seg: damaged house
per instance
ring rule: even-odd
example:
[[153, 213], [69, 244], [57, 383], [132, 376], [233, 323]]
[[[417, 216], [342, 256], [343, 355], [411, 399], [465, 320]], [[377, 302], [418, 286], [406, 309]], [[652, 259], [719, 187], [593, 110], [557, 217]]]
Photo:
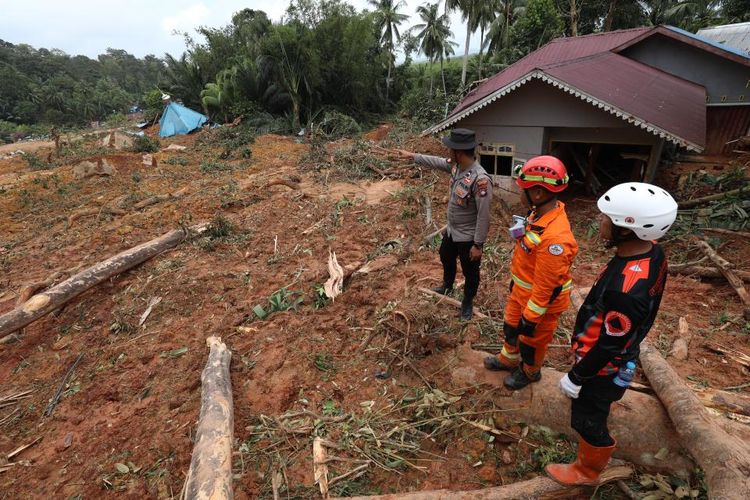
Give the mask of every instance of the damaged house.
[[657, 26], [616, 31], [554, 40], [483, 82], [466, 96], [446, 119], [424, 132], [437, 133], [453, 127], [474, 128], [481, 144], [477, 152], [482, 164], [500, 185], [509, 184], [513, 167], [536, 155], [553, 154], [564, 160], [573, 178], [585, 181], [588, 188], [630, 180], [652, 180], [665, 148], [674, 148], [707, 154], [720, 154], [732, 151], [730, 141], [747, 133], [750, 126], [750, 58], [743, 52], [673, 27]]

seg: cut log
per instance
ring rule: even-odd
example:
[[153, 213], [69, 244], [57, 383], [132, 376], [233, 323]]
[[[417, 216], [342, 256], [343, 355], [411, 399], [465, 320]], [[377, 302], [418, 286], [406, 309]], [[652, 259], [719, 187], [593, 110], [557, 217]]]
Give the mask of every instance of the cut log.
[[[445, 295], [443, 295], [426, 288], [420, 287], [419, 291], [427, 295], [437, 298], [439, 301], [453, 305], [457, 307], [461, 307], [461, 302]], [[488, 319], [488, 316], [478, 311], [475, 306], [473, 315], [475, 318], [484, 319]]]
[[695, 392], [698, 398], [704, 406], [725, 412], [733, 413], [741, 415], [750, 416], [750, 398], [736, 393], [719, 390], [704, 389]]
[[[419, 492], [367, 496], [347, 497], [351, 500], [486, 500], [513, 499], [532, 499], [536, 500], [552, 498], [588, 498], [595, 487], [614, 481], [626, 479], [632, 476], [633, 470], [626, 466], [619, 466], [609, 468], [603, 472], [597, 485], [589, 487], [567, 487], [560, 484], [547, 477], [542, 476], [529, 480], [498, 487], [493, 487], [469, 491], [454, 491], [445, 489]], [[588, 495], [584, 494], [588, 491]]]
[[706, 241], [697, 239], [696, 242], [701, 249], [719, 269], [729, 283], [735, 290], [742, 302], [744, 307], [744, 315], [745, 319], [750, 320], [750, 295], [745, 288], [742, 280], [737, 275], [732, 268], [732, 264], [721, 257], [716, 252]]
[[[724, 279], [724, 276], [718, 268], [697, 266], [690, 266], [673, 268], [671, 265], [669, 269], [670, 274], [677, 274], [689, 276], [706, 279]], [[733, 270], [734, 274], [738, 276], [743, 282], [750, 282], [750, 271]]]
[[67, 222], [67, 226], [69, 227], [78, 219], [84, 217], [95, 215], [99, 215], [103, 213], [121, 216], [126, 214], [127, 212], [123, 210], [118, 208], [106, 207], [94, 207], [80, 210], [73, 213], [68, 217]]
[[[512, 423], [519, 422], [546, 426], [557, 432], [573, 437], [577, 435], [570, 427], [570, 400], [560, 393], [558, 385], [563, 373], [544, 367], [541, 381], [522, 391], [510, 392], [503, 388], [504, 375], [484, 369], [483, 362], [486, 353], [473, 350], [464, 345], [457, 351], [459, 362], [451, 374], [453, 386], [461, 388], [472, 387], [482, 384], [497, 388], [491, 394], [497, 408], [502, 409], [495, 416], [496, 428], [505, 428]], [[609, 424], [612, 433], [618, 443], [614, 456], [632, 463], [668, 473], [680, 473], [692, 471], [694, 466], [691, 458], [687, 455], [673, 424], [659, 399], [651, 395], [628, 390], [622, 400], [613, 404]], [[750, 441], [750, 428], [721, 416], [709, 417], [712, 422], [734, 435], [736, 439]]]
[[147, 198], [133, 205], [134, 210], [139, 210], [152, 205], [165, 201], [172, 199], [177, 199], [183, 196], [188, 193], [188, 188], [184, 188], [172, 193], [162, 195], [158, 195]]
[[692, 208], [708, 202], [720, 200], [729, 197], [741, 194], [743, 192], [750, 193], [750, 187], [744, 186], [739, 188], [724, 192], [690, 200], [683, 201], [678, 203], [678, 208], [683, 209]]
[[[43, 292], [33, 296], [27, 301], [8, 312], [0, 316], [0, 337], [20, 329], [60, 307], [91, 288], [148, 260], [161, 253], [176, 246], [184, 240], [190, 232], [183, 229], [177, 229], [169, 232], [162, 236], [122, 252], [104, 261], [98, 263]], [[205, 231], [207, 224], [192, 226], [191, 230], [199, 233]]]
[[718, 425], [715, 419], [710, 416], [698, 398], [654, 347], [646, 345], [641, 348], [640, 360], [645, 373], [657, 395], [664, 405], [676, 429], [682, 443], [695, 459], [705, 473], [710, 498], [733, 499], [750, 499], [750, 447], [747, 440], [735, 434], [727, 432]]
[[295, 182], [291, 180], [283, 179], [276, 179], [269, 182], [265, 187], [277, 186], [282, 185], [294, 190], [299, 190], [300, 186], [298, 182]]
[[233, 498], [232, 454], [234, 421], [233, 416], [233, 399], [230, 372], [231, 352], [219, 338], [213, 336], [205, 340], [210, 350], [207, 362], [201, 377], [202, 387], [201, 408], [191, 462], [187, 477], [186, 498], [192, 500], [224, 500]]

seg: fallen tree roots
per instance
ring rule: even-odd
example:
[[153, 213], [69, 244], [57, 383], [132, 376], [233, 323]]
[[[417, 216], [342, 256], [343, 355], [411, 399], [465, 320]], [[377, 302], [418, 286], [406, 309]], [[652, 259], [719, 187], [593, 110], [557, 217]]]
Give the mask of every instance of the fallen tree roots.
[[657, 395], [664, 405], [674, 425], [682, 443], [705, 472], [710, 498], [733, 499], [750, 499], [750, 447], [744, 439], [721, 428], [705, 409], [698, 398], [653, 346], [646, 345], [641, 349], [640, 360], [644, 371]]
[[185, 498], [192, 500], [224, 500], [233, 498], [232, 454], [234, 421], [232, 390], [230, 372], [231, 352], [219, 338], [213, 336], [205, 340], [210, 349], [207, 362], [201, 377], [202, 387], [201, 408], [191, 462], [186, 481]]
[[744, 308], [744, 315], [745, 319], [750, 320], [750, 295], [745, 288], [742, 280], [737, 275], [732, 268], [732, 264], [721, 257], [716, 252], [706, 241], [697, 239], [696, 243], [720, 271], [729, 283], [735, 290], [743, 304]]
[[[419, 291], [427, 295], [437, 298], [441, 302], [447, 303], [457, 307], [461, 307], [461, 302], [445, 295], [440, 294], [429, 289], [420, 287]], [[475, 318], [482, 319], [489, 319], [488, 316], [478, 311], [475, 306], [473, 314]]]
[[[453, 491], [445, 489], [439, 490], [369, 496], [350, 497], [350, 500], [481, 500], [508, 499], [529, 499], [566, 498], [588, 498], [593, 487], [566, 487], [546, 477], [538, 477], [533, 479], [498, 487], [493, 487], [469, 491]], [[626, 466], [619, 466], [609, 468], [603, 472], [597, 486], [610, 482], [626, 479], [632, 476], [633, 470]], [[585, 495], [586, 491], [589, 491], [589, 495]]]
[[64, 281], [41, 293], [35, 295], [12, 310], [0, 316], [0, 338], [20, 329], [60, 307], [89, 289], [150, 259], [157, 255], [178, 245], [192, 232], [202, 233], [207, 228], [207, 224], [192, 226], [189, 230], [181, 229], [174, 230], [162, 236], [122, 252], [80, 272]]
[[744, 185], [743, 187], [720, 193], [699, 198], [684, 201], [678, 203], [679, 209], [686, 209], [691, 208], [710, 202], [741, 194], [743, 192], [750, 192], [750, 187]]

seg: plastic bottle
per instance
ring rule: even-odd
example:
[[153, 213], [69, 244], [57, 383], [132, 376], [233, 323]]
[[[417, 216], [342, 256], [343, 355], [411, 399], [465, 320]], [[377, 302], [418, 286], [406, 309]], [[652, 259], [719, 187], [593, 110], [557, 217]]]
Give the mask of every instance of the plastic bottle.
[[636, 369], [636, 364], [632, 361], [628, 361], [625, 366], [620, 368], [618, 375], [614, 379], [614, 383], [619, 386], [625, 388], [629, 386], [634, 377]]

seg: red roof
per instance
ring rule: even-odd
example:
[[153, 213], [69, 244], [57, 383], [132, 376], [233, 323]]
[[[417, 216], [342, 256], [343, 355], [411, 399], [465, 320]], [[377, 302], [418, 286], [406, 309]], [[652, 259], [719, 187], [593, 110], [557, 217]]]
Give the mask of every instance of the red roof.
[[691, 149], [702, 149], [705, 143], [705, 87], [616, 54], [614, 50], [656, 29], [651, 27], [617, 31], [571, 38], [556, 39], [490, 78], [464, 98], [445, 121], [429, 130], [435, 132], [443, 129], [511, 91], [532, 78], [539, 78], [650, 132]]

